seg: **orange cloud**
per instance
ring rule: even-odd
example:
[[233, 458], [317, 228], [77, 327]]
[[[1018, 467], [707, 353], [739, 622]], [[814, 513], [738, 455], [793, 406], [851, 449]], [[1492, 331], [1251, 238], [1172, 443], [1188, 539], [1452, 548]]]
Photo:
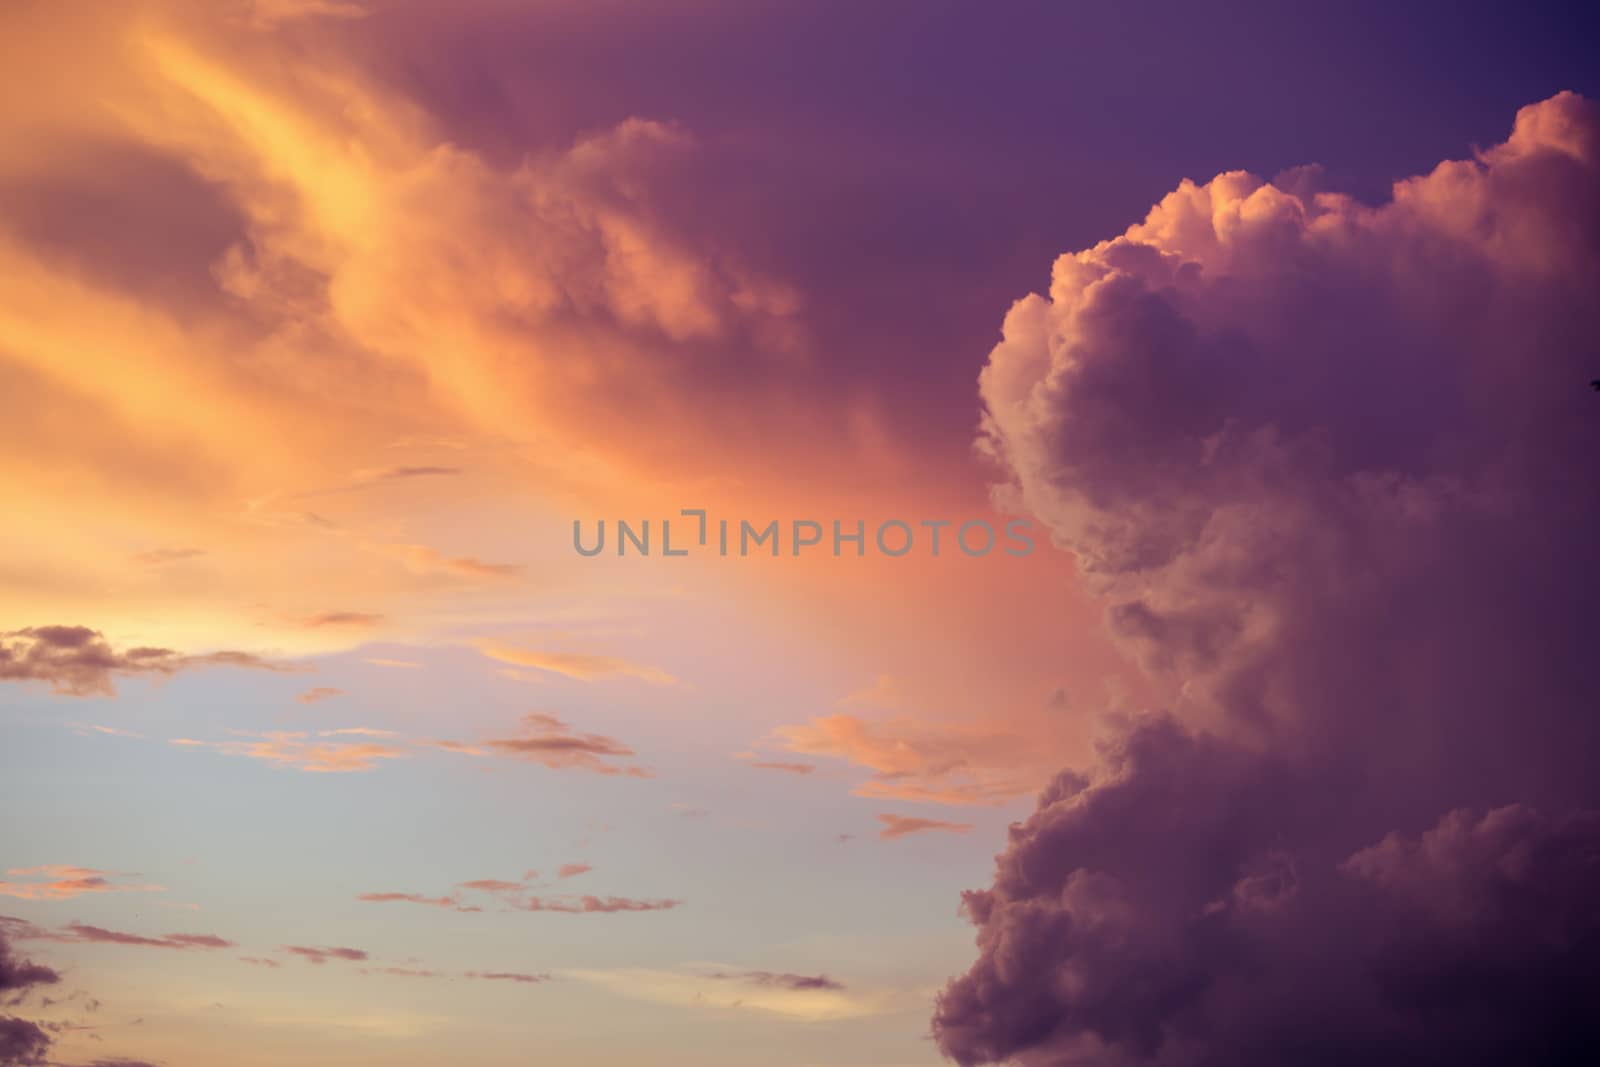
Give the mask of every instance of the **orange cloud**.
[[126, 892], [164, 892], [165, 888], [158, 885], [136, 884], [121, 884], [114, 880], [126, 876], [113, 872], [81, 867], [54, 865], [26, 868], [13, 868], [7, 872], [10, 876], [32, 879], [25, 882], [0, 881], [0, 895], [33, 900], [64, 900], [87, 894]]
[[560, 718], [542, 713], [530, 713], [522, 718], [524, 733], [518, 736], [488, 740], [483, 744], [490, 750], [517, 758], [540, 763], [552, 769], [577, 769], [605, 775], [650, 776], [648, 770], [635, 766], [621, 766], [604, 761], [611, 759], [634, 756], [633, 750], [616, 739], [597, 734], [575, 734]]
[[530, 667], [582, 681], [592, 681], [607, 677], [634, 677], [657, 685], [673, 685], [677, 680], [663, 671], [615, 657], [602, 655], [550, 652], [517, 648], [490, 640], [478, 641], [479, 651], [489, 658], [514, 665]]
[[919, 833], [934, 832], [965, 833], [974, 829], [973, 824], [958, 823], [917, 817], [905, 817], [893, 814], [881, 814], [876, 817], [885, 825], [878, 835], [882, 839], [894, 839]]
[[855, 795], [960, 805], [998, 804], [1025, 794], [1037, 787], [1036, 772], [1031, 769], [1038, 756], [1024, 737], [974, 726], [921, 723], [906, 717], [871, 723], [855, 715], [839, 713], [819, 718], [807, 724], [779, 728], [774, 735], [788, 751], [842, 760], [872, 772], [871, 777], [855, 789]]
[[395, 746], [373, 743], [330, 743], [309, 741], [304, 732], [271, 732], [251, 735], [252, 740], [210, 742], [187, 738], [174, 739], [171, 743], [185, 747], [205, 747], [227, 755], [255, 759], [272, 765], [316, 773], [345, 773], [371, 771], [381, 761], [408, 758], [407, 750]]

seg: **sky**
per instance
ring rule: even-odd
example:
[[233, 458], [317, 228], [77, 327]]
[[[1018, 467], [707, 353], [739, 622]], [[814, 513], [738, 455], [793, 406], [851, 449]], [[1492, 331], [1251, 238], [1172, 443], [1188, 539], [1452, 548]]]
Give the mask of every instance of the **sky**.
[[1593, 16], [1567, 5], [1115, 5], [556, 0], [12, 0], [0, 14], [0, 1067], [526, 1064], [846, 1067], [1565, 1063], [1600, 1039], [1600, 812], [1592, 646], [1600, 432], [1600, 110]]

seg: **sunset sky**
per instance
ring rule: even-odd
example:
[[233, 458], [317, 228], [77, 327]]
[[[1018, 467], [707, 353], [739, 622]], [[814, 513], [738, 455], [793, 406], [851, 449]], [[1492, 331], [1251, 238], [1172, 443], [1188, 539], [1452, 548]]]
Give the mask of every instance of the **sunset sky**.
[[[1560, 1063], [1600, 1036], [1600, 723], [1592, 622], [1600, 589], [1600, 78], [1595, 17], [1570, 5], [1002, 4], [557, 0], [9, 0], [0, 25], [0, 1065], [846, 1067]], [[661, 521], [692, 541], [688, 510], [780, 529], [779, 553], [661, 555]], [[616, 554], [617, 521], [654, 527], [651, 554]], [[1003, 538], [982, 556], [959, 551], [958, 528], [981, 520]], [[866, 530], [864, 551], [832, 552], [833, 522]], [[887, 521], [916, 535], [898, 558], [873, 539]], [[573, 548], [604, 519], [612, 541], [592, 559]], [[1006, 523], [1025, 522], [1034, 550], [1004, 552]], [[821, 547], [791, 550], [795, 522], [819, 524]]]

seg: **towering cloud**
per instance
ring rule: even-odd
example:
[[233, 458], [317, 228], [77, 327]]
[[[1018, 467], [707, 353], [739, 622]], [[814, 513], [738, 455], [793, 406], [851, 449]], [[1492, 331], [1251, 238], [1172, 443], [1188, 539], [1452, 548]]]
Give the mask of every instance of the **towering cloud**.
[[1600, 408], [1587, 386], [1600, 362], [1600, 107], [1568, 93], [1521, 110], [1507, 142], [1396, 185], [1392, 201], [1373, 208], [1318, 189], [1311, 169], [1267, 183], [1241, 172], [1181, 186], [1122, 236], [1057, 260], [1049, 294], [1018, 301], [982, 375], [982, 447], [1004, 470], [1003, 501], [1040, 517], [1106, 601], [1109, 630], [1171, 694], [1170, 709], [1116, 726], [1096, 768], [1060, 774], [1000, 857], [993, 887], [966, 895], [980, 956], [941, 996], [933, 1023], [941, 1048], [959, 1063], [1072, 1064], [1563, 1063], [1600, 1040], [1592, 1006], [1600, 996], [1600, 821], [1593, 773], [1600, 689], [1591, 666], [1600, 521]]

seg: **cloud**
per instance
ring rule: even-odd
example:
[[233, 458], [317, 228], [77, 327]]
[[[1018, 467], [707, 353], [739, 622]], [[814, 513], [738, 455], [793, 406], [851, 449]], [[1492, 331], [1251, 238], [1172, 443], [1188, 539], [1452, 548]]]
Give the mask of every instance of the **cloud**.
[[820, 717], [806, 724], [781, 727], [774, 732], [779, 744], [792, 752], [843, 760], [872, 771], [872, 776], [854, 790], [858, 796], [960, 805], [998, 804], [1028, 793], [1035, 781], [1024, 769], [1036, 754], [1022, 737], [981, 727], [920, 722], [908, 717], [873, 722], [852, 714], [841, 713]]
[[314, 703], [337, 696], [343, 695], [343, 690], [331, 687], [314, 687], [297, 695], [295, 699], [300, 703], [309, 704]]
[[649, 900], [610, 896], [604, 897], [585, 895], [579, 896], [545, 897], [532, 896], [516, 901], [515, 906], [522, 910], [538, 912], [556, 912], [576, 914], [634, 912], [669, 910], [681, 906], [682, 901], [666, 899]]
[[362, 893], [356, 897], [357, 901], [372, 903], [392, 903], [401, 902], [440, 907], [458, 908], [459, 903], [455, 898], [447, 896], [441, 897], [428, 897], [413, 893], [389, 892]]
[[[528, 884], [538, 879], [538, 871], [528, 870], [520, 881], [497, 879], [478, 879], [458, 883], [453, 894], [431, 898], [421, 894], [390, 892], [361, 894], [357, 899], [364, 902], [379, 903], [410, 903], [473, 912], [482, 911], [479, 907], [461, 905], [461, 892], [491, 894], [504, 908], [537, 912], [544, 911], [577, 914], [667, 910], [680, 906], [682, 902], [675, 900], [653, 900], [611, 896], [575, 895], [543, 897], [527, 894]], [[592, 869], [585, 864], [568, 864], [561, 868], [556, 877], [564, 879], [587, 873]]]
[[438, 978], [446, 976], [438, 972], [419, 968], [388, 967], [373, 969], [364, 969], [359, 973], [416, 978]]
[[47, 1063], [45, 1057], [52, 1043], [51, 1037], [35, 1023], [12, 1016], [0, 1016], [0, 1065], [23, 1067], [36, 1064], [43, 1065]]
[[920, 833], [933, 832], [966, 833], [974, 828], [972, 824], [968, 824], [915, 817], [908, 817], [885, 813], [876, 817], [885, 826], [878, 835], [882, 839], [889, 840]]
[[197, 548], [159, 548], [136, 553], [133, 558], [138, 563], [153, 566], [160, 566], [171, 563], [200, 557], [206, 554], [205, 550]]
[[144, 735], [134, 732], [97, 724], [69, 723], [70, 727], [81, 736], [86, 736], [91, 733], [107, 736], [114, 736], [135, 739], [143, 739]]
[[183, 951], [194, 949], [208, 950], [235, 947], [233, 943], [215, 935], [209, 934], [171, 934], [158, 937], [151, 937], [113, 930], [77, 922], [69, 923], [61, 932], [47, 935], [48, 940], [169, 949]]
[[284, 946], [284, 951], [307, 960], [315, 965], [321, 965], [331, 960], [348, 961], [364, 961], [370, 958], [368, 953], [358, 949], [341, 947]]
[[99, 632], [83, 626], [49, 625], [0, 633], [0, 681], [40, 681], [48, 683], [54, 693], [73, 696], [114, 695], [113, 676], [124, 675], [169, 676], [183, 670], [212, 666], [226, 666], [282, 671], [295, 670], [289, 665], [274, 663], [245, 652], [225, 651], [189, 656], [164, 648], [136, 647], [117, 652]]
[[491, 641], [480, 641], [477, 646], [483, 655], [501, 662], [529, 667], [585, 682], [608, 677], [630, 677], [660, 685], [673, 685], [677, 682], [671, 675], [652, 667], [635, 664], [623, 659], [602, 655], [550, 652], [522, 649]]
[[383, 614], [346, 611], [331, 611], [317, 614], [303, 619], [301, 624], [309, 628], [315, 628], [332, 626], [337, 627], [347, 627], [368, 628], [376, 626], [384, 620]]
[[477, 892], [500, 893], [520, 891], [523, 887], [524, 883], [537, 876], [537, 872], [530, 871], [522, 882], [518, 882], [496, 879], [481, 879], [464, 882], [459, 884], [458, 888]]
[[373, 551], [396, 560], [416, 574], [447, 574], [468, 578], [503, 578], [515, 576], [522, 571], [521, 565], [489, 563], [470, 557], [451, 557], [425, 545], [409, 544], [405, 545], [371, 545]]
[[[16, 956], [12, 950], [5, 927], [0, 926], [0, 1004], [9, 1007], [21, 1004], [35, 987], [55, 985], [60, 982], [60, 974], [53, 969]], [[53, 1039], [45, 1029], [30, 1021], [7, 1015], [0, 1015], [0, 1065], [23, 1065], [44, 1064]]]
[[262, 30], [273, 30], [283, 23], [312, 18], [358, 19], [366, 17], [370, 13], [368, 8], [351, 0], [250, 0], [248, 22], [256, 28]]
[[52, 985], [60, 982], [60, 975], [53, 969], [15, 956], [4, 929], [0, 929], [0, 992], [8, 999], [40, 985]]
[[313, 773], [352, 773], [374, 770], [381, 761], [409, 758], [410, 753], [404, 748], [375, 742], [345, 743], [311, 741], [304, 732], [269, 732], [257, 734], [243, 734], [248, 740], [230, 741], [208, 741], [186, 738], [175, 739], [170, 743], [184, 747], [210, 749], [226, 755], [248, 758], [274, 765]]
[[1105, 602], [1108, 631], [1168, 695], [1168, 710], [1109, 722], [1096, 764], [1060, 774], [1010, 837], [990, 888], [965, 895], [979, 957], [940, 997], [932, 1025], [941, 1050], [958, 1063], [1264, 1065], [1301, 1061], [1441, 1065], [1566, 1062], [1600, 1041], [1597, 895], [1600, 789], [1590, 757], [1600, 744], [1592, 639], [1600, 496], [1591, 477], [1600, 424], [1587, 383], [1600, 355], [1600, 108], [1569, 93], [1521, 110], [1507, 142], [1395, 184], [1393, 200], [1374, 208], [1308, 186], [1305, 173], [1276, 185], [1239, 172], [1181, 186], [1122, 236], [1056, 260], [1049, 294], [1018, 301], [981, 376], [982, 448], [1003, 473], [999, 502], [1037, 515]]
[[113, 880], [127, 876], [114, 872], [74, 866], [49, 865], [29, 868], [13, 868], [7, 872], [10, 876], [31, 879], [24, 882], [0, 881], [0, 895], [35, 900], [63, 900], [86, 894], [125, 892], [165, 891], [162, 886], [137, 884], [120, 884]]
[[542, 974], [538, 975], [514, 972], [475, 972], [467, 972], [466, 977], [473, 979], [510, 982], [522, 984], [537, 984], [552, 980], [551, 976]]
[[814, 990], [842, 990], [846, 988], [843, 984], [823, 975], [810, 976], [792, 973], [754, 970], [726, 973], [720, 972], [706, 976], [714, 980], [742, 982], [762, 987], [797, 991]]
[[749, 1011], [798, 1021], [817, 1022], [867, 1017], [895, 1009], [895, 998], [882, 992], [853, 992], [825, 977], [758, 971], [746, 971], [715, 965], [700, 965], [677, 970], [642, 969], [588, 970], [570, 972], [572, 977], [630, 998], [700, 1010]]
[[810, 775], [817, 769], [815, 764], [794, 762], [752, 760], [748, 760], [748, 766], [757, 769], [770, 770], [802, 776]]
[[538, 763], [552, 769], [576, 769], [604, 775], [625, 775], [635, 777], [650, 777], [649, 772], [638, 766], [622, 766], [604, 761], [634, 755], [633, 750], [616, 739], [597, 734], [576, 734], [560, 719], [544, 713], [530, 713], [521, 719], [525, 732], [518, 736], [486, 740], [483, 745], [486, 749], [503, 755]]

